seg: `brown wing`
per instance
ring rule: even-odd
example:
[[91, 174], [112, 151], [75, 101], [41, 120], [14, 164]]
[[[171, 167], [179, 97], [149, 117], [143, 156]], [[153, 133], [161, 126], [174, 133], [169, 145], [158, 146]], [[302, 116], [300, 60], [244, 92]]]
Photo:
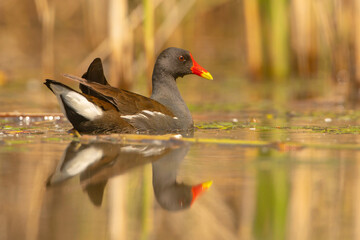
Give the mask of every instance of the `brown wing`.
[[174, 117], [174, 114], [163, 105], [156, 101], [138, 94], [123, 90], [112, 87], [109, 85], [104, 85], [94, 82], [90, 82], [83, 78], [67, 74], [63, 76], [72, 80], [80, 83], [86, 86], [90, 89], [96, 92], [102, 96], [104, 100], [108, 101], [111, 104], [118, 110], [120, 114], [125, 115], [131, 115], [136, 114], [144, 110], [162, 113], [171, 117]]

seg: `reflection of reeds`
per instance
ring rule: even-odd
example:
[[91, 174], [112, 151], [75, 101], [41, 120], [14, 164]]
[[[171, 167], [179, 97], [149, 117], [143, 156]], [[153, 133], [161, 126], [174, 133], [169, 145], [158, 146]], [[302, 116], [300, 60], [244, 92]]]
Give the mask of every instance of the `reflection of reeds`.
[[311, 204], [311, 171], [304, 167], [300, 167], [292, 172], [292, 190], [289, 199], [289, 206], [290, 204], [288, 215], [289, 219], [292, 219], [291, 224], [289, 224], [288, 233], [288, 239], [300, 240], [303, 239], [308, 239], [310, 238], [309, 234], [311, 226], [311, 212], [309, 208]]
[[143, 240], [149, 239], [150, 234], [152, 229], [151, 228], [154, 222], [152, 220], [154, 216], [153, 215], [153, 211], [152, 207], [154, 203], [153, 201], [152, 192], [153, 191], [152, 184], [152, 180], [151, 167], [152, 166], [149, 165], [145, 166], [142, 172], [142, 182], [141, 191], [142, 195], [141, 200], [141, 234], [140, 239], [145, 239]]
[[354, 206], [354, 232], [354, 239], [360, 239], [360, 204], [359, 206], [360, 198], [360, 192], [359, 188], [360, 184], [360, 177], [359, 179], [360, 173], [360, 165], [358, 162], [354, 168], [355, 176], [358, 176], [354, 179], [354, 183], [350, 184], [346, 184], [347, 187], [350, 188], [350, 193], [354, 193], [354, 195], [352, 199], [351, 205]]
[[110, 182], [108, 187], [109, 189], [109, 207], [111, 210], [108, 215], [109, 227], [108, 231], [111, 239], [125, 239], [128, 233], [127, 229], [127, 225], [128, 221], [126, 217], [126, 187], [128, 183], [128, 176], [118, 176]]

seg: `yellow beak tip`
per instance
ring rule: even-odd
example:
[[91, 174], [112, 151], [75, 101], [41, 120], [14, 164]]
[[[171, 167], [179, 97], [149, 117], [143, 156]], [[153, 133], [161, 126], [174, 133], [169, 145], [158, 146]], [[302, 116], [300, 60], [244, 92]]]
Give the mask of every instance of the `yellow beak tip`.
[[207, 189], [210, 188], [213, 182], [211, 179], [210, 181], [204, 182], [202, 185], [203, 189]]
[[201, 72], [201, 77], [202, 77], [209, 80], [213, 80], [213, 79], [212, 75], [208, 72], [203, 72], [202, 74]]

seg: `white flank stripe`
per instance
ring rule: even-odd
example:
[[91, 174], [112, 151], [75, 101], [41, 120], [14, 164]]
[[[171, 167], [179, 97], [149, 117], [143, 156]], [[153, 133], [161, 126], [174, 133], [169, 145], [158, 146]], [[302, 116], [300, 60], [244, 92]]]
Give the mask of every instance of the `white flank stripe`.
[[66, 115], [66, 111], [65, 110], [62, 102], [60, 96], [62, 96], [63, 100], [69, 105], [80, 115], [90, 120], [93, 120], [101, 116], [102, 116], [103, 112], [100, 107], [97, 106], [89, 101], [82, 95], [76, 92], [59, 85], [51, 84], [52, 88], [60, 103], [62, 112]]
[[145, 116], [141, 114], [136, 114], [134, 115], [125, 115], [120, 117], [126, 119], [132, 120], [130, 119], [143, 117]]
[[139, 116], [144, 118], [147, 119], [149, 118], [145, 115], [140, 113]]
[[141, 111], [152, 116], [156, 115], [154, 114], [156, 113], [148, 110], [145, 110]]
[[160, 116], [164, 116], [166, 115], [160, 112], [156, 111], [143, 110], [142, 112], [143, 112], [150, 115], [155, 116], [155, 115]]
[[[162, 116], [160, 117], [166, 116], [166, 115], [160, 112], [156, 111], [155, 111], [144, 110], [139, 113], [132, 115], [127, 115], [121, 116], [121, 118], [128, 119], [130, 120], [134, 118], [143, 118], [148, 119], [148, 117], [149, 116], [155, 116], [153, 117], [158, 116], [158, 117]], [[145, 114], [149, 115], [148, 116], [146, 116]], [[178, 118], [173, 118], [176, 119]]]

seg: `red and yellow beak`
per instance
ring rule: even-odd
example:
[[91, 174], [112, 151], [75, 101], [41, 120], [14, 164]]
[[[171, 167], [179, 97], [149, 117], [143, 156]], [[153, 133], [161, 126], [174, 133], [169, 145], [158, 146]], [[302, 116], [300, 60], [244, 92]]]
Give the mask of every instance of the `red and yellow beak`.
[[193, 62], [193, 66], [191, 68], [192, 73], [202, 77], [209, 80], [213, 80], [213, 78], [211, 74], [197, 63], [194, 59], [191, 53], [190, 54], [191, 58]]
[[208, 189], [209, 189], [213, 182], [214, 181], [209, 181], [193, 186], [192, 189], [192, 193], [193, 197], [191, 202], [191, 206], [193, 204], [199, 195], [200, 195]]

